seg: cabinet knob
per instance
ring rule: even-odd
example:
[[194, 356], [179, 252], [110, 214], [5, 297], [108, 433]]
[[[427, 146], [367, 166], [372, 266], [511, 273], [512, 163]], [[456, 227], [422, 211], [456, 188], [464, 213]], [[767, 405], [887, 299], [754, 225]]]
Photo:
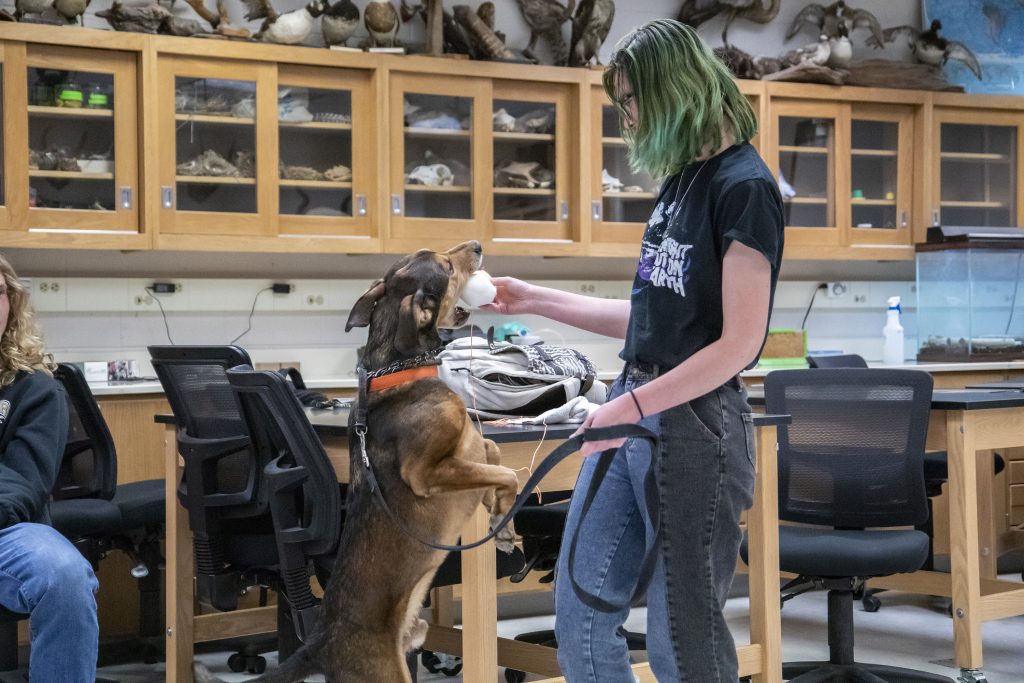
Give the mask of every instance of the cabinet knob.
[[600, 200], [593, 200], [591, 204], [592, 212], [592, 219], [596, 221], [601, 221], [603, 213], [603, 202]]
[[908, 215], [906, 211], [902, 211], [900, 215], [901, 216], [900, 220], [902, 228], [908, 228]]
[[940, 213], [939, 209], [933, 209], [932, 214], [932, 225], [935, 226], [941, 225], [940, 220]]
[[120, 188], [120, 205], [122, 209], [132, 209], [132, 198], [133, 192], [131, 187], [124, 186]]
[[174, 188], [170, 186], [161, 186], [161, 207], [167, 209], [174, 209]]
[[398, 216], [402, 215], [402, 199], [401, 195], [397, 194], [392, 194], [391, 199], [391, 208], [392, 214]]
[[357, 194], [356, 197], [356, 215], [361, 216], [365, 216], [367, 213], [367, 200], [365, 195]]
[[564, 221], [569, 219], [569, 203], [565, 200], [561, 200], [559, 204], [560, 210], [560, 220]]

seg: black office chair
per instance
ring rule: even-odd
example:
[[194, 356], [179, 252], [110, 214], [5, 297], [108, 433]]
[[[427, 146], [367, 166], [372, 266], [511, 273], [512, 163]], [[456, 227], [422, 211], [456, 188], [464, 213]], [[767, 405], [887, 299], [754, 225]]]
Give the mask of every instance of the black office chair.
[[[923, 524], [928, 512], [922, 465], [932, 391], [932, 377], [923, 371], [879, 369], [833, 369], [825, 370], [780, 370], [769, 373], [765, 380], [766, 412], [792, 415], [792, 424], [778, 427], [779, 520], [815, 526], [779, 526], [779, 569], [799, 575], [783, 588], [783, 601], [813, 589], [828, 589], [828, 622], [829, 662], [783, 663], [783, 677], [794, 683], [806, 683], [831, 680], [876, 682], [881, 681], [952, 683], [947, 677], [883, 665], [855, 663], [853, 649], [853, 596], [868, 578], [917, 571], [927, 559], [928, 537], [921, 531], [884, 528]], [[747, 540], [741, 545], [741, 556], [747, 560]]]
[[97, 570], [101, 559], [112, 550], [122, 550], [135, 562], [131, 573], [138, 581], [140, 616], [137, 642], [121, 643], [119, 655], [110, 648], [101, 649], [100, 662], [107, 663], [137, 658], [141, 652], [150, 664], [159, 657], [164, 643], [161, 601], [161, 569], [163, 562], [160, 545], [164, 530], [164, 481], [159, 479], [117, 485], [117, 454], [108, 426], [80, 369], [76, 365], [61, 363], [53, 375], [63, 386], [67, 395], [69, 412], [68, 439], [54, 488], [50, 508], [53, 527], [69, 539]]
[[[932, 499], [942, 494], [942, 485], [948, 480], [948, 457], [946, 451], [928, 451], [924, 454], [923, 465], [925, 485], [928, 498], [928, 519], [914, 528], [927, 534], [929, 539], [928, 557], [922, 569], [927, 570], [934, 570], [934, 524]], [[868, 364], [860, 355], [854, 354], [824, 356], [807, 356], [808, 367], [821, 369], [848, 368], [867, 368]], [[862, 605], [866, 612], [877, 612], [882, 604], [876, 596], [885, 589], [872, 589], [866, 591], [862, 598]], [[1005, 461], [998, 453], [994, 453], [994, 474], [998, 475], [1005, 467]]]
[[[186, 509], [193, 536], [197, 594], [200, 600], [220, 611], [232, 611], [238, 608], [238, 597], [247, 587], [260, 587], [260, 606], [268, 604], [268, 591], [277, 586], [278, 557], [266, 486], [261, 486], [262, 472], [269, 456], [252, 448], [247, 427], [225, 371], [231, 367], [251, 364], [247, 352], [236, 346], [149, 346], [151, 360], [176, 420], [178, 450], [185, 462], [184, 476], [178, 491], [179, 500]], [[278, 638], [251, 640], [229, 657], [228, 665], [234, 672], [262, 673], [267, 663], [260, 653], [277, 649], [283, 659], [298, 646], [291, 626], [290, 609], [282, 591], [278, 593]]]

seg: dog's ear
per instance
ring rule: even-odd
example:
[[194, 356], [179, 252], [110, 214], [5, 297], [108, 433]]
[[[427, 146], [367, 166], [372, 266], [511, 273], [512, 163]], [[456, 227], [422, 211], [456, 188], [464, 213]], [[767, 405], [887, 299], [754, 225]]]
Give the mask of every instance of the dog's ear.
[[369, 325], [373, 309], [377, 301], [382, 298], [385, 292], [384, 279], [376, 279], [368, 289], [353, 305], [345, 327], [346, 332], [350, 331], [353, 327], [364, 327]]
[[404, 297], [401, 303], [398, 320], [398, 326], [395, 338], [395, 348], [404, 355], [410, 355], [419, 350], [419, 337], [420, 331], [433, 325], [439, 304], [438, 298], [419, 289], [416, 294]]

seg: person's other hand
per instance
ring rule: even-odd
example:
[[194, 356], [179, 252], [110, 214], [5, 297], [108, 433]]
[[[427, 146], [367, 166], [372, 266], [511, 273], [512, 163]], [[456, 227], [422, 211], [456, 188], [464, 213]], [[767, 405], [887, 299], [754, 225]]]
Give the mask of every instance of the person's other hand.
[[512, 277], [496, 277], [491, 279], [496, 289], [496, 295], [494, 301], [481, 307], [482, 310], [504, 314], [512, 314], [529, 312], [528, 308], [531, 286], [526, 282]]
[[[624, 394], [605, 404], [589, 415], [573, 435], [575, 436], [590, 428], [597, 427], [605, 427], [615, 425], [636, 423], [641, 419], [635, 405], [630, 397]], [[613, 448], [617, 448], [625, 444], [626, 438], [613, 440], [597, 441], [585, 441], [581, 448], [581, 454], [585, 457]]]

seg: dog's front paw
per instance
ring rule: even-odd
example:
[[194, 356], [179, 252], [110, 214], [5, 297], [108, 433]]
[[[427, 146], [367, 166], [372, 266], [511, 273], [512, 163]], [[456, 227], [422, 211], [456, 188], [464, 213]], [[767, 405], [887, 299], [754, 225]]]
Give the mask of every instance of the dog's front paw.
[[[511, 554], [514, 549], [515, 537], [515, 533], [512, 520], [499, 531], [495, 537], [495, 541], [496, 547], [507, 554]], [[504, 515], [491, 515], [490, 528], [493, 531]]]
[[407, 653], [421, 647], [426, 637], [429, 626], [428, 622], [420, 618], [415, 618], [411, 623], [407, 631], [404, 635], [402, 644], [403, 652]]

